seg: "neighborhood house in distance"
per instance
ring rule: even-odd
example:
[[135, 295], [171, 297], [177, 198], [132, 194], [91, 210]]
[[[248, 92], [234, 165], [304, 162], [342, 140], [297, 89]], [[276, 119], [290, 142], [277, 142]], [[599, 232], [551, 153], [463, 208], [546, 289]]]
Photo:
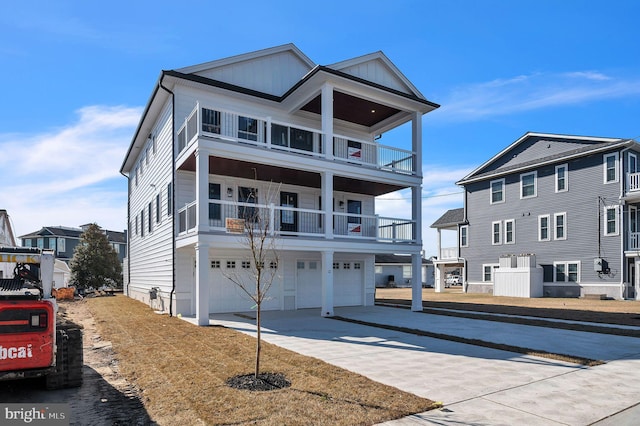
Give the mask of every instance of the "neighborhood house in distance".
[[[125, 293], [162, 311], [194, 316], [199, 324], [208, 324], [209, 313], [248, 311], [255, 305], [227, 277], [234, 269], [251, 267], [250, 251], [231, 225], [257, 209], [268, 215], [278, 246], [277, 278], [262, 309], [279, 310], [317, 308], [320, 315], [333, 316], [334, 306], [373, 305], [375, 292], [374, 263], [376, 254], [407, 253], [412, 257], [414, 309], [421, 309], [421, 250], [422, 116], [439, 106], [427, 100], [381, 51], [327, 66], [316, 65], [292, 43], [272, 48], [161, 73], [132, 140], [120, 171], [128, 177], [130, 250], [125, 269]], [[382, 217], [375, 214], [375, 197], [404, 189], [410, 193], [412, 208], [399, 217]], [[405, 140], [385, 137], [385, 133], [406, 124], [411, 130]]]
[[536, 133], [527, 133], [456, 183], [464, 188], [464, 208], [448, 211], [432, 225], [439, 232], [450, 230], [457, 232], [457, 247], [440, 247], [435, 265], [436, 273], [436, 292], [444, 287], [444, 268], [463, 267], [463, 288], [468, 292], [521, 297], [601, 297], [620, 299], [639, 299], [640, 233], [638, 226], [638, 209], [640, 202], [640, 171], [638, 167], [640, 145], [635, 140]]

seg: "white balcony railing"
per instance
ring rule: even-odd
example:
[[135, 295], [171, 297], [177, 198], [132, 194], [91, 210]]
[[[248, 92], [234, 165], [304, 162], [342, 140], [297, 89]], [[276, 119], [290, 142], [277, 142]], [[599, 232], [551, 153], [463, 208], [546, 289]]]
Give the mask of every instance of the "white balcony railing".
[[[280, 206], [218, 200], [209, 200], [208, 219], [209, 228], [213, 231], [227, 232], [227, 219], [244, 219], [251, 220], [257, 216], [267, 226], [270, 234], [284, 236], [291, 235], [307, 237], [324, 237], [325, 211]], [[333, 236], [347, 238], [364, 239], [383, 242], [408, 243], [415, 242], [415, 220], [389, 218], [372, 215], [363, 215], [334, 212], [333, 217], [334, 225]], [[181, 235], [196, 232], [196, 214], [197, 204], [194, 200], [178, 210], [178, 230]]]
[[629, 232], [628, 250], [639, 250], [640, 248], [640, 232]]
[[[202, 136], [216, 137], [220, 139], [272, 149], [315, 156], [321, 158], [326, 158], [326, 137], [320, 130], [271, 120], [266, 117], [247, 116], [234, 112], [197, 104], [178, 129], [177, 138], [178, 152], [182, 152]], [[415, 152], [379, 144], [374, 142], [335, 135], [333, 139], [333, 159], [403, 174], [416, 174], [415, 161]]]
[[440, 249], [440, 255], [439, 260], [457, 259], [458, 257], [458, 248], [456, 247], [444, 247]]
[[631, 192], [640, 191], [640, 172], [636, 172], [638, 173], [627, 173], [627, 192]]

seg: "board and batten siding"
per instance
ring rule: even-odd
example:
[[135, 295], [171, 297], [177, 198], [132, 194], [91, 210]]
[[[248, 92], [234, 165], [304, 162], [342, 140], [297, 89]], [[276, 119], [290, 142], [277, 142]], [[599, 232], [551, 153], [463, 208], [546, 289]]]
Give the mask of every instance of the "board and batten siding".
[[[172, 181], [173, 159], [173, 142], [172, 109], [171, 103], [167, 102], [153, 128], [152, 133], [155, 137], [155, 153], [152, 140], [147, 140], [145, 148], [141, 152], [132, 171], [129, 182], [130, 187], [129, 210], [130, 242], [129, 265], [129, 291], [131, 296], [147, 302], [150, 289], [156, 287], [160, 289], [160, 297], [168, 299], [173, 283], [173, 221], [175, 214], [169, 214], [168, 186]], [[159, 221], [156, 220], [156, 198], [159, 194], [160, 204]], [[149, 206], [151, 202], [151, 223], [152, 229], [149, 233]], [[140, 216], [144, 210], [144, 223], [140, 223]], [[144, 236], [142, 236], [141, 227], [144, 227]], [[165, 311], [169, 307], [164, 305]]]
[[[622, 219], [619, 215], [619, 236], [604, 236], [604, 207], [618, 204], [620, 193], [620, 183], [603, 184], [603, 154], [595, 154], [568, 162], [568, 192], [555, 192], [555, 166], [562, 163], [547, 165], [537, 169], [537, 197], [520, 199], [520, 172], [505, 176], [505, 203], [490, 204], [490, 179], [465, 186], [467, 194], [467, 213], [469, 225], [469, 247], [461, 247], [461, 256], [467, 260], [467, 279], [469, 283], [483, 284], [483, 264], [498, 264], [501, 255], [535, 254], [537, 265], [551, 265], [555, 262], [566, 261], [580, 261], [580, 284], [615, 284], [622, 280], [624, 272], [621, 268], [621, 257]], [[566, 213], [566, 240], [554, 240], [554, 216], [558, 213]], [[538, 218], [542, 215], [549, 215], [550, 241], [538, 241]], [[515, 244], [504, 244], [504, 224], [505, 220], [515, 220]], [[593, 260], [598, 257], [606, 259], [613, 273], [599, 276], [594, 270]], [[492, 224], [495, 220], [502, 222], [502, 245], [492, 245]]]

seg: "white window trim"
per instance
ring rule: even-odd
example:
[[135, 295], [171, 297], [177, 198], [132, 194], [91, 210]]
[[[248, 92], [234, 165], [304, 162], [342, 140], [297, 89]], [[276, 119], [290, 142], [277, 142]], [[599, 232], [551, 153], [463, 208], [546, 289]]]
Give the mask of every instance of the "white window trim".
[[[603, 209], [603, 232], [605, 236], [619, 236], [620, 232], [619, 206], [615, 205], [605, 206]], [[608, 226], [607, 228], [608, 220], [607, 214], [609, 210], [615, 210], [615, 231], [611, 233], [608, 232]]]
[[[566, 212], [563, 212], [559, 213], [555, 213], [553, 216], [553, 224], [552, 222], [554, 240], [566, 240], [567, 238], [567, 217]], [[558, 237], [557, 232], [557, 223], [556, 218], [560, 216], [564, 216], [563, 223], [563, 235], [562, 237]]]
[[[515, 224], [515, 219], [504, 220], [503, 232], [504, 230], [504, 239], [503, 237], [504, 244], [515, 244], [515, 237], [516, 233]], [[508, 222], [512, 224], [512, 241], [508, 241], [507, 236], [507, 226]]]
[[[491, 239], [492, 245], [501, 245], [502, 243], [502, 222], [500, 221], [495, 221], [491, 223]], [[494, 231], [495, 227], [496, 223], [497, 224], [499, 228], [497, 234], [499, 240], [497, 243], [494, 239], [496, 232]]]
[[[569, 176], [568, 169], [568, 165], [566, 162], [565, 164], [557, 165], [555, 168], [555, 191], [556, 193], [563, 192], [567, 192], [569, 187], [568, 182], [568, 174]], [[559, 189], [558, 186], [558, 171], [560, 168], [564, 168], [564, 182], [565, 188], [563, 189]]]
[[[533, 198], [537, 197], [537, 171], [533, 171], [533, 172], [524, 173], [520, 175], [520, 198], [523, 199]], [[534, 191], [533, 195], [524, 196], [523, 193], [523, 178], [526, 176], [530, 176], [528, 175], [533, 175], [534, 179], [533, 183]]]
[[[498, 179], [490, 181], [490, 183], [489, 192], [490, 204], [500, 204], [505, 202], [506, 196], [506, 187], [505, 180], [503, 177], [502, 179]], [[493, 196], [492, 188], [494, 183], [497, 183], [495, 182], [500, 182], [502, 186], [502, 200], [493, 202], [493, 199], [492, 194]]]
[[[619, 182], [619, 178], [618, 167], [619, 156], [618, 152], [610, 154], [603, 154], [603, 184], [615, 183]], [[614, 157], [614, 180], [607, 181], [607, 158]]]
[[[551, 218], [549, 214], [545, 215], [539, 215], [538, 218], [538, 241], [549, 241], [551, 240], [552, 230], [551, 225], [552, 227]], [[547, 238], [542, 239], [541, 228], [541, 222], [543, 218], [547, 218]]]
[[[499, 264], [495, 263], [492, 263], [488, 264], [482, 264], [481, 277], [482, 275], [482, 282], [487, 283], [491, 282], [492, 284], [494, 281], [494, 275], [495, 269], [499, 268]], [[490, 266], [491, 270], [491, 276], [489, 281], [485, 280], [485, 268]]]
[[[569, 283], [573, 282], [569, 280], [568, 264], [577, 264], [577, 279], [574, 283], [580, 283], [581, 279], [581, 261], [558, 261], [553, 263], [553, 282], [562, 282]], [[558, 265], [562, 263], [565, 267], [565, 271], [564, 273], [565, 277], [564, 281], [558, 281], [556, 275], [556, 265]]]
[[[460, 228], [460, 234], [459, 243], [460, 247], [468, 247], [469, 245], [469, 226], [467, 225], [462, 225]], [[463, 229], [465, 230], [466, 234], [466, 244], [462, 244], [462, 239]]]
[[[627, 172], [630, 173], [635, 173], [639, 170], [637, 170], [638, 166], [638, 158], [636, 154], [631, 152], [628, 154], [627, 163]], [[632, 157], [634, 160], [635, 158], [636, 170], [631, 171], [631, 161]]]

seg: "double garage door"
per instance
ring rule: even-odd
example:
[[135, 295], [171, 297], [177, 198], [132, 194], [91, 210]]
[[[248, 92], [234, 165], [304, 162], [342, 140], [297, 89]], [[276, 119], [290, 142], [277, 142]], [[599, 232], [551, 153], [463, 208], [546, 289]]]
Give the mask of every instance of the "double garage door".
[[[333, 263], [333, 280], [334, 306], [359, 306], [363, 304], [364, 295], [364, 273], [363, 266], [364, 262], [360, 261], [342, 261]], [[321, 307], [322, 301], [321, 266], [320, 261], [306, 260], [300, 260], [296, 262], [296, 290], [297, 308], [312, 308]]]

